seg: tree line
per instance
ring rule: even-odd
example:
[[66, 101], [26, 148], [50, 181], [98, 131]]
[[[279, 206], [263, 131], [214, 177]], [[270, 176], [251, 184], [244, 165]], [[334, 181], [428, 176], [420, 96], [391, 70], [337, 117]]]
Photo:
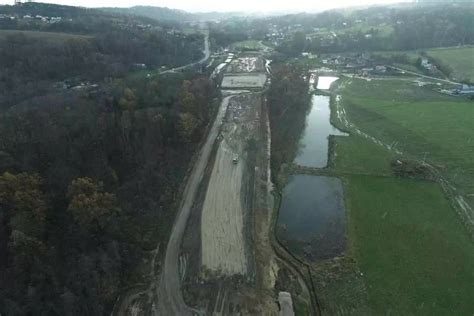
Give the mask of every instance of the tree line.
[[[272, 81], [269, 89], [267, 95], [272, 133], [271, 163], [272, 175], [277, 177], [285, 166], [291, 164], [294, 160], [296, 156], [300, 145], [299, 141], [304, 130], [306, 122], [306, 117], [311, 106], [311, 96], [308, 92], [309, 88], [306, 71], [297, 65], [281, 62], [272, 65]], [[281, 186], [284, 184], [279, 178], [273, 178], [274, 183]]]

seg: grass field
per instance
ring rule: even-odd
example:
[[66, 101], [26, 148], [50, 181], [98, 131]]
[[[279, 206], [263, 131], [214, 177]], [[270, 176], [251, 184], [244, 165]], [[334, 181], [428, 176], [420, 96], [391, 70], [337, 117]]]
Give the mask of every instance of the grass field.
[[398, 142], [397, 147], [404, 152], [418, 159], [425, 159], [440, 169], [443, 174], [455, 184], [462, 193], [469, 195], [474, 193], [474, 131], [472, 118], [474, 117], [474, 103], [465, 98], [453, 97], [440, 94], [427, 88], [419, 88], [410, 81], [392, 80], [384, 80], [368, 82], [361, 80], [354, 80], [343, 92], [344, 105], [350, 120], [366, 132], [388, 144]]
[[472, 315], [474, 304], [472, 297], [474, 282], [474, 246], [460, 224], [459, 220], [437, 184], [419, 180], [358, 176], [351, 176], [348, 182], [347, 197], [349, 213], [349, 227], [350, 253], [356, 260], [366, 282], [370, 305], [375, 315]]
[[428, 55], [434, 58], [438, 59], [443, 63], [447, 65], [451, 68], [453, 72], [451, 76], [453, 80], [460, 81], [466, 80], [470, 82], [474, 83], [474, 47], [461, 47], [459, 48], [445, 48], [428, 50]]
[[[436, 93], [425, 87], [418, 87], [408, 80], [377, 80], [369, 81], [353, 79], [342, 84], [337, 92], [342, 95], [342, 104], [351, 123], [364, 132], [388, 144], [399, 143], [396, 147], [404, 153], [397, 154], [355, 133], [350, 136], [335, 138], [330, 165], [330, 171], [344, 179], [346, 206], [348, 213], [348, 257], [355, 259], [358, 269], [363, 275], [364, 287], [354, 281], [354, 269], [349, 273], [343, 273], [340, 281], [329, 281], [323, 291], [322, 298], [328, 306], [337, 306], [343, 310], [353, 310], [353, 297], [368, 297], [368, 305], [373, 315], [472, 315], [474, 308], [472, 297], [474, 290], [474, 245], [467, 231], [438, 183], [419, 179], [399, 178], [393, 175], [391, 163], [395, 159], [425, 159], [437, 167], [464, 194], [474, 193], [474, 131], [472, 120], [474, 116], [474, 104], [466, 99], [451, 97]], [[344, 297], [337, 297], [338, 289], [345, 292]], [[365, 302], [357, 308], [365, 308]]]
[[259, 41], [255, 40], [246, 40], [244, 41], [236, 42], [231, 45], [232, 49], [236, 49], [257, 50], [261, 48], [262, 48], [262, 46]]
[[[427, 50], [426, 52], [428, 56], [440, 61], [444, 65], [448, 66], [452, 71], [450, 78], [456, 82], [466, 81], [474, 83], [474, 47], [470, 46], [465, 46], [461, 47], [456, 47], [436, 48]], [[422, 71], [415, 66], [418, 59], [422, 56], [421, 51], [385, 51], [373, 52], [373, 56], [390, 57], [401, 55], [405, 55], [408, 59], [409, 64], [396, 64], [394, 65], [407, 70], [421, 73]]]
[[394, 31], [392, 26], [386, 24], [374, 25], [370, 25], [362, 23], [358, 24], [346, 28], [340, 29], [333, 31], [329, 29], [325, 28], [321, 28], [316, 32], [307, 34], [307, 36], [313, 37], [330, 34], [334, 32], [338, 35], [348, 33], [353, 33], [357, 32], [368, 33], [375, 29], [378, 33], [378, 37], [388, 38]]

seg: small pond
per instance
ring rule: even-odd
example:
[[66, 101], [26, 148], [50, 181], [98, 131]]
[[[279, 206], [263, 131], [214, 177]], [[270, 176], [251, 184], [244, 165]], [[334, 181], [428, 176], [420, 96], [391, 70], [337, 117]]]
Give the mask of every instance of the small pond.
[[311, 260], [326, 259], [341, 255], [346, 246], [345, 227], [345, 210], [342, 183], [340, 179], [332, 177], [304, 175], [292, 175], [284, 190], [277, 225], [277, 234], [280, 240], [294, 253]]
[[306, 125], [304, 133], [300, 141], [299, 151], [294, 162], [299, 165], [308, 167], [323, 168], [327, 166], [328, 158], [329, 135], [347, 136], [347, 134], [334, 127], [330, 122], [330, 116], [331, 112], [330, 107], [330, 97], [321, 95], [312, 95], [312, 104], [310, 112], [306, 118]]
[[324, 90], [329, 90], [332, 83], [338, 80], [339, 79], [338, 77], [328, 76], [321, 76], [318, 78], [317, 89]]

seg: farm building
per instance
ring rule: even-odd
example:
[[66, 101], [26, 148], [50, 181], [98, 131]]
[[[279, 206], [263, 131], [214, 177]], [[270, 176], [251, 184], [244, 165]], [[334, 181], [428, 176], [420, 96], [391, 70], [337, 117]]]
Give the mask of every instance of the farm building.
[[465, 94], [474, 95], [474, 86], [472, 85], [465, 84], [461, 85], [453, 91], [455, 92], [453, 93], [460, 94]]

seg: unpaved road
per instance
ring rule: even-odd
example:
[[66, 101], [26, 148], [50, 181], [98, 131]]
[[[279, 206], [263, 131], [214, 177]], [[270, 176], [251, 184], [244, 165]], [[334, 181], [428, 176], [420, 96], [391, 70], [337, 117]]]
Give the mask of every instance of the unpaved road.
[[210, 55], [209, 35], [209, 33], [207, 30], [205, 34], [204, 45], [204, 51], [203, 49], [204, 56], [202, 59], [196, 62], [185, 65], [167, 70], [159, 73], [159, 75], [170, 73], [172, 73], [183, 70], [189, 67], [204, 63], [205, 61], [209, 59]]
[[[251, 173], [254, 169], [255, 161], [248, 156], [247, 141], [251, 139], [257, 142], [259, 121], [257, 119], [259, 111], [261, 100], [259, 95], [249, 94], [237, 97], [230, 102], [220, 136], [222, 140], [219, 145], [206, 193], [202, 210], [201, 221], [201, 238], [202, 266], [214, 276], [247, 275], [249, 268], [248, 259], [251, 247], [246, 241], [250, 236], [244, 231], [252, 212], [250, 202], [253, 198], [253, 193], [248, 192], [254, 185], [250, 181]], [[237, 161], [233, 161], [234, 157], [238, 157]]]
[[178, 258], [180, 251], [180, 247], [185, 229], [198, 188], [203, 178], [205, 169], [210, 157], [213, 145], [219, 132], [219, 128], [225, 115], [229, 101], [234, 96], [229, 96], [224, 98], [221, 104], [216, 118], [204, 144], [197, 158], [188, 179], [183, 193], [183, 197], [170, 237], [167, 248], [159, 283], [157, 287], [158, 303], [155, 309], [155, 314], [164, 316], [175, 315], [192, 315], [191, 309], [185, 304], [180, 287], [180, 282]]
[[445, 79], [438, 78], [430, 76], [425, 75], [411, 71], [393, 66], [389, 65], [386, 66], [409, 74], [411, 74], [420, 77], [433, 80], [442, 82], [455, 85], [460, 85], [460, 83], [453, 81]]
[[244, 212], [240, 192], [241, 192], [243, 171], [243, 160], [234, 165], [232, 159], [235, 154], [225, 140], [219, 146], [203, 207], [201, 228], [202, 240], [202, 263], [204, 267], [212, 271], [217, 271], [224, 275], [232, 275], [236, 274], [245, 275], [247, 271], [247, 265], [245, 255], [243, 226], [244, 228]]

